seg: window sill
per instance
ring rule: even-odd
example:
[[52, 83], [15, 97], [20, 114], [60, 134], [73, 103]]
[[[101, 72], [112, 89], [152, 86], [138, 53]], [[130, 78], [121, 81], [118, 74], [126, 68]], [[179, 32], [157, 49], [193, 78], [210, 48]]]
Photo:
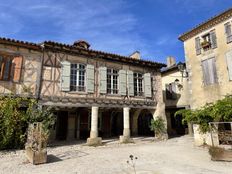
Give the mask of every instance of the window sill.
[[70, 91], [66, 93], [71, 94], [80, 94], [84, 95], [88, 94], [88, 92], [76, 91]]
[[219, 83], [216, 83], [212, 84], [206, 84], [208, 85], [204, 84], [203, 87], [203, 88], [207, 88], [210, 87], [208, 88], [212, 87], [219, 86]]
[[112, 94], [106, 93], [106, 96], [110, 96], [121, 97], [123, 95], [117, 94]]

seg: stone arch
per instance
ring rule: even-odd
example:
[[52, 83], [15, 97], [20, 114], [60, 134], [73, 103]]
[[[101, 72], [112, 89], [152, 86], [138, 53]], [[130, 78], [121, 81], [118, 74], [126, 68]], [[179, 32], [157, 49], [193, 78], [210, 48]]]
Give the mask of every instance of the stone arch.
[[110, 120], [111, 127], [110, 125], [111, 129], [110, 131], [111, 131], [110, 135], [111, 133], [111, 136], [118, 136], [123, 134], [123, 113], [118, 111], [112, 111], [111, 114], [111, 122]]

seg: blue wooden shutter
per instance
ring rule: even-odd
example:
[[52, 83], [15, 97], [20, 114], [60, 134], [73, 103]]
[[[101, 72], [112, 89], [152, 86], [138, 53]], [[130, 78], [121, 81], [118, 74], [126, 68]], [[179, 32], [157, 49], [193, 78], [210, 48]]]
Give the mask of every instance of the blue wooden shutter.
[[70, 73], [71, 63], [67, 61], [62, 61], [61, 64], [61, 91], [70, 91]]
[[151, 77], [150, 73], [145, 73], [144, 76], [144, 85], [145, 89], [144, 87], [145, 97], [152, 97], [151, 88]]
[[95, 85], [94, 84], [95, 79], [94, 76], [95, 78], [94, 67], [95, 66], [88, 64], [86, 70], [87, 74], [86, 75], [87, 86], [86, 86], [88, 94], [89, 93], [94, 93], [94, 89]]
[[106, 84], [107, 80], [107, 68], [105, 67], [99, 67], [99, 76], [100, 80], [99, 84], [100, 82], [99, 89], [101, 94], [106, 94], [107, 90], [107, 82]]
[[133, 71], [128, 70], [127, 73], [127, 78], [128, 82], [127, 80], [128, 84], [127, 82], [128, 88], [128, 95], [130, 96], [134, 96], [134, 82]]
[[126, 70], [120, 70], [119, 73], [119, 94], [122, 95], [126, 95], [127, 83], [127, 75]]

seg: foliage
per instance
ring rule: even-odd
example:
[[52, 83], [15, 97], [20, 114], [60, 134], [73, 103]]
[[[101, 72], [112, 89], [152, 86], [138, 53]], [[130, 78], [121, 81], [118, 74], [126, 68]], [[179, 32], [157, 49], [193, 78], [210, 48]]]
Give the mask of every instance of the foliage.
[[154, 134], [157, 134], [159, 136], [163, 134], [163, 132], [164, 134], [166, 129], [165, 127], [164, 120], [160, 117], [158, 117], [158, 118], [154, 120], [153, 118], [151, 121], [150, 129], [156, 133]]
[[232, 121], [232, 96], [230, 95], [229, 95], [224, 98], [224, 99], [216, 101], [215, 103], [209, 103], [202, 107], [202, 108], [194, 110], [187, 109], [183, 109], [176, 112], [175, 115], [175, 116], [180, 115], [182, 115], [183, 120], [182, 120], [184, 123], [189, 122], [187, 123], [192, 123], [199, 124], [199, 126], [200, 132], [205, 133], [209, 131], [210, 130], [209, 123], [210, 122], [230, 121]]
[[26, 132], [28, 125], [28, 124], [36, 122], [42, 122], [44, 126], [44, 129], [48, 131], [48, 130], [54, 123], [54, 118], [51, 111], [51, 108], [41, 109], [39, 107], [38, 103], [33, 99], [22, 98], [18, 97], [16, 98], [12, 96], [7, 96], [5, 97], [0, 97], [0, 149], [22, 148], [24, 146], [26, 139]]

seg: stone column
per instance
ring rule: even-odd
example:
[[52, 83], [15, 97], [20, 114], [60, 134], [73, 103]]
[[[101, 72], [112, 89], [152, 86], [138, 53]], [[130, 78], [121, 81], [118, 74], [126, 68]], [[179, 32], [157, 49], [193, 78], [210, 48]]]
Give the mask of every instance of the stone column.
[[129, 143], [133, 141], [130, 139], [130, 114], [129, 114], [130, 112], [130, 108], [126, 107], [124, 108], [123, 109], [123, 126], [124, 124], [123, 134], [124, 135], [120, 136], [120, 143]]
[[91, 127], [90, 136], [87, 140], [87, 144], [90, 145], [97, 146], [95, 145], [100, 145], [102, 141], [103, 140], [99, 137], [98, 136], [98, 110], [99, 108], [95, 106], [93, 106], [91, 110]]

